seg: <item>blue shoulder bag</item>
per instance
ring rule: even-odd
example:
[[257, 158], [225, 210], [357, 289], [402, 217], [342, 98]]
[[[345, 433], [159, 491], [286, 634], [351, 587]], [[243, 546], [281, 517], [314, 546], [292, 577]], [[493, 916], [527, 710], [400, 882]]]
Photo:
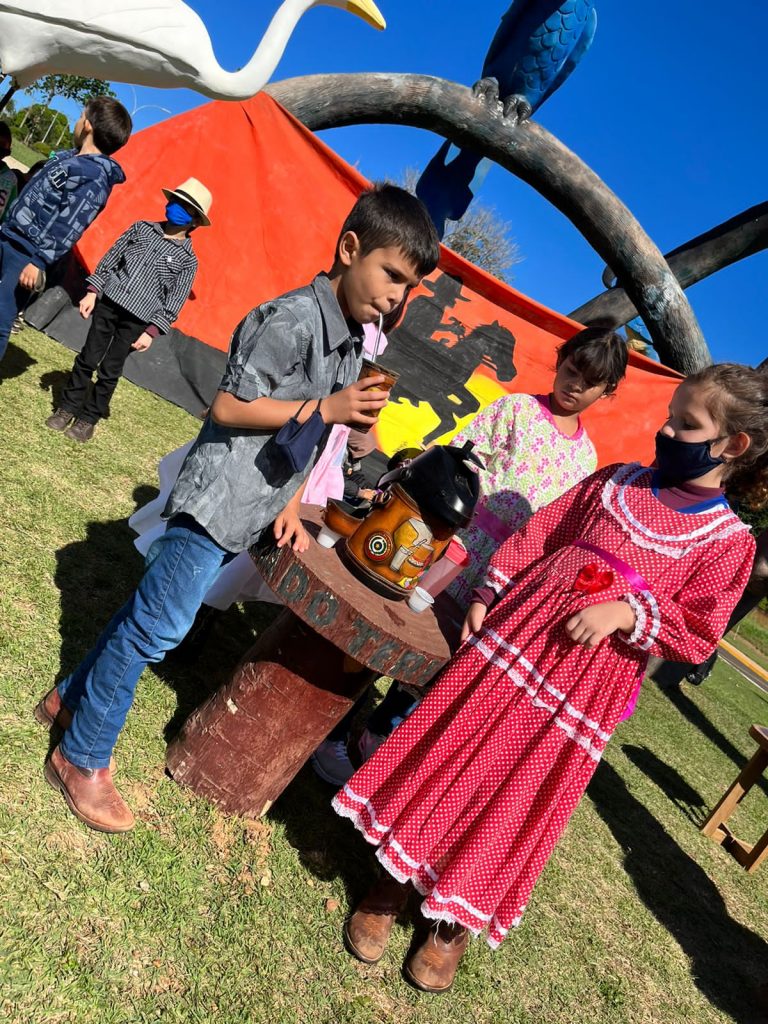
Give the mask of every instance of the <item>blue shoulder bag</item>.
[[322, 399], [318, 400], [315, 410], [303, 424], [298, 419], [304, 407], [311, 399], [303, 402], [296, 414], [287, 421], [274, 437], [274, 444], [282, 457], [294, 474], [302, 471], [307, 465], [328, 426], [323, 419], [319, 410]]

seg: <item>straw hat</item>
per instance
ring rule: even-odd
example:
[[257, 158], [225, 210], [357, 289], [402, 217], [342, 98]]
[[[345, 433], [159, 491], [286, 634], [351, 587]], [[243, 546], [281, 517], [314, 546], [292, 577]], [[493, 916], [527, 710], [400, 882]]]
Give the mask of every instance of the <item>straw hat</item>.
[[161, 189], [167, 200], [180, 199], [191, 207], [199, 214], [201, 222], [204, 226], [210, 226], [210, 220], [207, 216], [212, 204], [212, 194], [197, 178], [191, 177], [172, 190], [165, 188]]

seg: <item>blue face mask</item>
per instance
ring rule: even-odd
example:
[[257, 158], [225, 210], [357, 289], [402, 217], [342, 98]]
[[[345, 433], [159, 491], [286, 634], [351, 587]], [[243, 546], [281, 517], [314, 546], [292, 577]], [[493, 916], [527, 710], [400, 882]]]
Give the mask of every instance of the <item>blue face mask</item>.
[[667, 484], [683, 483], [695, 479], [724, 464], [726, 460], [711, 455], [710, 447], [717, 439], [698, 442], [686, 442], [658, 432], [655, 439], [656, 457], [656, 464], [660, 475]]
[[192, 215], [178, 202], [169, 202], [166, 206], [166, 220], [170, 223], [176, 226], [188, 226], [192, 224], [194, 219]]

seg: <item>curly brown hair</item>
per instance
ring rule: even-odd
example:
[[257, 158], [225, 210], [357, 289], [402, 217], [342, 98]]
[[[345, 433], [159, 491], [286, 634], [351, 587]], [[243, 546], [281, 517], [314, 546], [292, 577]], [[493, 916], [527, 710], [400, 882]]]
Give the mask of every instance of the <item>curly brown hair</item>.
[[768, 371], [731, 363], [723, 363], [710, 366], [688, 377], [688, 382], [702, 387], [704, 404], [726, 437], [742, 432], [750, 438], [750, 445], [746, 452], [728, 464], [724, 479], [729, 493], [755, 510], [768, 505]]

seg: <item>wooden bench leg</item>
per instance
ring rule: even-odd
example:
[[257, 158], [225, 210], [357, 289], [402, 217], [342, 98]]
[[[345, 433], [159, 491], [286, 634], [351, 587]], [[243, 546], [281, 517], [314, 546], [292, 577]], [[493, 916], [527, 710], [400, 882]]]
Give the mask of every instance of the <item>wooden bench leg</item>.
[[748, 791], [761, 776], [768, 765], [768, 751], [759, 748], [743, 769], [703, 824], [700, 829], [702, 833], [721, 843], [732, 834], [723, 826]]

